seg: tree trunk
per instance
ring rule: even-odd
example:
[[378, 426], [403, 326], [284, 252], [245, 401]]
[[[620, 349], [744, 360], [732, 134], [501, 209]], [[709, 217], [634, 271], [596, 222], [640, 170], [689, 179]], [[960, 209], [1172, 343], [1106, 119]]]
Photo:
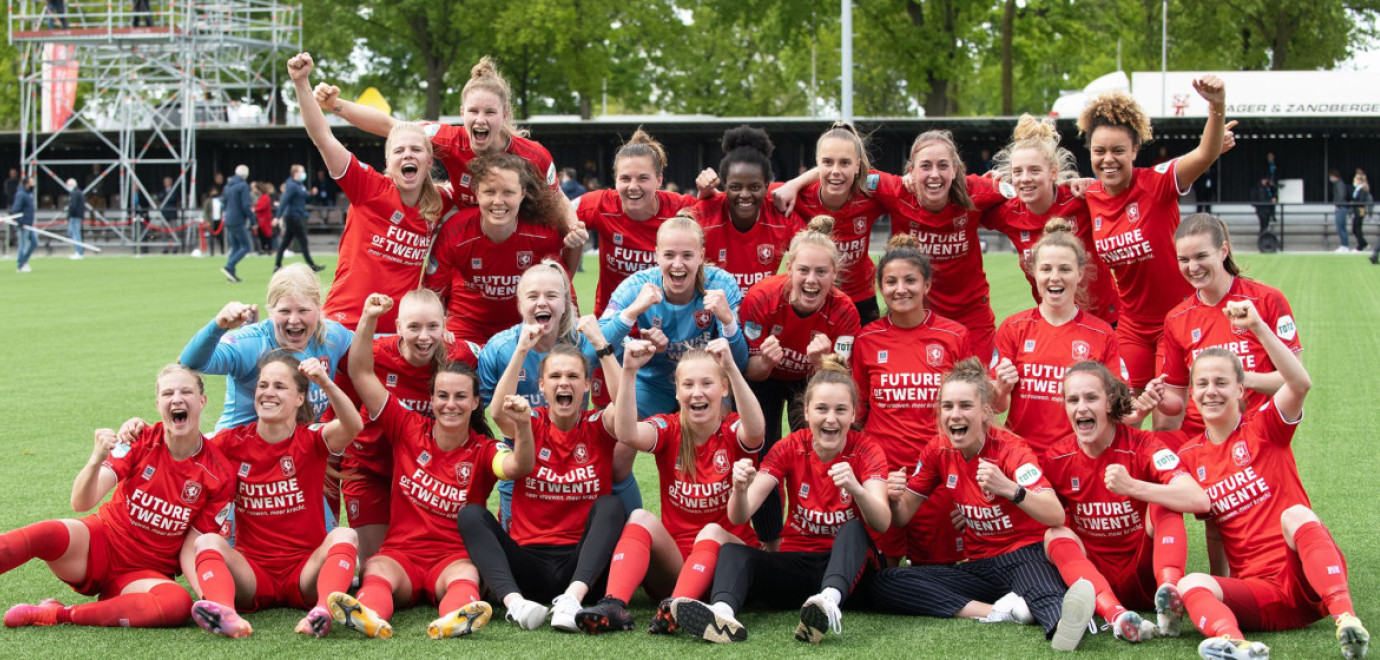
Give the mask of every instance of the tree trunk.
[[578, 94], [579, 113], [582, 120], [588, 120], [592, 119], [593, 113], [593, 104], [591, 99], [588, 95], [582, 94]]
[[1002, 25], [1002, 49], [1001, 70], [1002, 114], [1006, 116], [1014, 115], [1013, 64], [1013, 36], [1016, 10], [1016, 0], [1006, 0]]

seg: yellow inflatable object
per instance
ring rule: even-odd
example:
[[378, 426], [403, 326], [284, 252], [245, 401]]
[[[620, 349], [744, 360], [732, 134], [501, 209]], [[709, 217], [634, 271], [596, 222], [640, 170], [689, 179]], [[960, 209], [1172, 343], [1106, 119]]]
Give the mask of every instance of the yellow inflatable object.
[[387, 115], [391, 115], [391, 107], [381, 93], [374, 87], [368, 87], [358, 98], [357, 103], [377, 109]]

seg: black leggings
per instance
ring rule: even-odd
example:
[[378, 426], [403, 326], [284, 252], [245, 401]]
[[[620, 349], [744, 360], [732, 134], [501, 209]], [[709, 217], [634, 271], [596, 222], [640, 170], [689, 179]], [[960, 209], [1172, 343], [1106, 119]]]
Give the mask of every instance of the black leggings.
[[1025, 600], [1032, 614], [1045, 630], [1047, 638], [1052, 636], [1060, 618], [1066, 587], [1057, 569], [1047, 560], [1041, 543], [1034, 543], [1005, 554], [951, 565], [928, 565], [886, 569], [880, 572], [872, 582], [872, 600], [882, 611], [951, 619], [968, 603], [974, 601], [990, 603], [1013, 591]]
[[882, 565], [881, 555], [873, 545], [862, 520], [855, 519], [844, 524], [835, 538], [830, 552], [769, 552], [739, 544], [727, 544], [721, 548], [713, 582], [711, 602], [725, 602], [737, 613], [747, 601], [758, 602], [771, 609], [790, 609], [800, 607], [804, 600], [828, 587], [837, 588], [846, 600], [856, 589], [859, 595], [867, 594], [869, 588], [856, 588]]
[[[764, 442], [759, 451], [759, 462], [764, 459], [775, 442], [783, 437], [782, 418], [783, 411], [789, 410], [789, 427], [792, 432], [804, 428], [802, 395], [808, 380], [782, 381], [769, 378], [763, 381], [749, 381], [749, 385], [764, 413], [766, 425]], [[752, 517], [753, 528], [761, 542], [769, 543], [779, 538], [783, 527], [782, 500], [779, 488], [772, 490]]]
[[1352, 233], [1356, 240], [1357, 250], [1366, 250], [1368, 243], [1364, 236], [1364, 223], [1367, 216], [1360, 213], [1356, 210], [1352, 211]]
[[603, 593], [604, 587], [599, 583], [606, 573], [626, 518], [624, 506], [616, 496], [606, 495], [597, 499], [590, 511], [581, 540], [573, 546], [521, 546], [514, 541], [482, 504], [472, 504], [463, 508], [458, 516], [457, 524], [465, 546], [482, 579], [499, 601], [511, 593], [519, 593], [525, 598], [539, 602], [549, 602], [576, 580], [589, 585], [592, 593]]
[[295, 239], [298, 244], [300, 252], [305, 262], [310, 266], [315, 266], [309, 252], [309, 246], [306, 232], [305, 219], [289, 217], [285, 217], [283, 223], [283, 230], [275, 262], [275, 267], [281, 266], [284, 253]]

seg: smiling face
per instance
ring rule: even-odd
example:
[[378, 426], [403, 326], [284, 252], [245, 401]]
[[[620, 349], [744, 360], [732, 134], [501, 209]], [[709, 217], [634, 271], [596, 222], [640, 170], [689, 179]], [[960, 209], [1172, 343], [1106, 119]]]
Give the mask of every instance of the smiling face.
[[306, 349], [317, 329], [320, 315], [320, 305], [313, 300], [293, 295], [285, 295], [276, 302], [270, 310], [275, 331], [275, 336], [280, 346], [292, 352], [299, 352]]
[[156, 400], [159, 414], [165, 429], [174, 436], [183, 437], [198, 432], [201, 413], [207, 402], [207, 398], [200, 390], [197, 378], [186, 370], [176, 369], [163, 374], [157, 381]]
[[623, 212], [634, 219], [644, 220], [653, 216], [657, 209], [657, 201], [655, 193], [662, 185], [662, 175], [654, 170], [651, 157], [628, 156], [617, 159], [615, 175], [615, 187], [621, 201]]
[[853, 390], [843, 383], [821, 383], [810, 388], [805, 413], [807, 423], [813, 435], [813, 444], [817, 454], [834, 455], [843, 448], [847, 438], [847, 433], [855, 418], [856, 410], [853, 398]]
[[860, 156], [854, 143], [840, 138], [825, 138], [817, 144], [816, 160], [822, 192], [825, 196], [836, 199], [846, 197], [851, 194], [853, 184], [860, 171]]
[[469, 425], [471, 414], [479, 407], [479, 400], [476, 390], [476, 382], [470, 377], [463, 374], [441, 371], [436, 374], [431, 394], [431, 403], [436, 426], [452, 433], [462, 433]]
[[476, 191], [477, 204], [480, 210], [483, 223], [490, 226], [505, 227], [517, 222], [520, 206], [524, 199], [524, 195], [519, 172], [500, 168], [492, 168], [478, 184]]
[[256, 414], [261, 422], [284, 423], [292, 422], [296, 419], [297, 411], [305, 402], [307, 393], [299, 389], [296, 377], [296, 371], [283, 362], [274, 361], [264, 365], [260, 370], [254, 397], [254, 403]]
[[949, 201], [950, 190], [956, 176], [955, 162], [957, 158], [948, 145], [937, 142], [925, 143], [912, 154], [910, 171], [914, 185], [918, 187], [920, 204], [929, 211], [937, 211], [947, 205]]
[[1030, 148], [1021, 148], [1010, 152], [1010, 163], [1012, 182], [1016, 189], [1018, 198], [1028, 207], [1035, 209], [1046, 209], [1053, 203], [1055, 192], [1054, 182], [1056, 173], [1052, 165], [1038, 149]]
[[919, 267], [904, 259], [893, 259], [883, 267], [881, 282], [881, 292], [889, 313], [904, 314], [919, 312], [925, 310], [925, 297], [930, 287], [929, 281], [925, 279], [923, 272]]
[[1045, 245], [1038, 250], [1033, 266], [1035, 282], [1043, 303], [1058, 308], [1074, 304], [1081, 278], [1081, 274], [1076, 254], [1071, 248], [1057, 245]]
[[682, 360], [676, 367], [676, 397], [685, 418], [695, 427], [703, 427], [716, 424], [721, 417], [722, 402], [729, 390], [721, 368], [712, 358], [702, 354], [696, 357]]
[[1175, 241], [1177, 257], [1180, 273], [1197, 290], [1219, 288], [1225, 289], [1232, 276], [1224, 267], [1224, 262], [1229, 253], [1229, 247], [1225, 242], [1221, 248], [1214, 247], [1212, 237], [1206, 233], [1188, 235]]
[[519, 309], [524, 323], [541, 325], [543, 335], [549, 335], [558, 330], [561, 320], [567, 310], [566, 295], [568, 289], [564, 280], [554, 269], [543, 267], [537, 270], [530, 271], [520, 279], [517, 293]]
[[1235, 367], [1230, 360], [1224, 357], [1212, 356], [1198, 358], [1193, 364], [1190, 377], [1191, 397], [1206, 423], [1229, 422], [1238, 418], [1240, 414], [1240, 402], [1245, 394], [1244, 386], [1236, 374]]
[[436, 351], [442, 347], [444, 331], [444, 310], [439, 305], [405, 299], [400, 303], [397, 324], [397, 328], [404, 357], [411, 363], [418, 365], [424, 364], [432, 360]]
[[768, 183], [765, 174], [759, 165], [745, 162], [735, 162], [730, 166], [724, 183], [725, 187], [727, 211], [730, 218], [740, 223], [748, 223], [755, 222], [759, 215], [767, 193]]
[[507, 146], [502, 134], [507, 119], [502, 99], [496, 94], [488, 90], [476, 88], [469, 91], [462, 101], [463, 125], [470, 139], [471, 149], [477, 154], [493, 153], [501, 151]]
[[553, 416], [567, 418], [578, 414], [584, 407], [585, 396], [589, 388], [587, 366], [583, 358], [571, 355], [550, 355], [545, 360], [541, 368], [539, 387], [545, 396]]
[[1111, 194], [1118, 194], [1129, 185], [1138, 148], [1134, 144], [1131, 132], [1126, 128], [1114, 126], [1099, 126], [1093, 130], [1089, 145], [1091, 161], [1095, 174], [1107, 192]]
[[947, 437], [954, 448], [962, 452], [967, 456], [972, 456], [982, 447], [986, 433], [986, 421], [990, 413], [989, 407], [981, 401], [976, 387], [970, 383], [957, 380], [951, 380], [942, 386], [940, 394], [938, 424], [939, 432]]
[[838, 270], [828, 252], [820, 246], [805, 244], [799, 247], [792, 262], [788, 267], [790, 282], [789, 302], [796, 311], [803, 314], [809, 314], [818, 310], [825, 302], [834, 284]]
[[386, 147], [386, 172], [402, 192], [413, 192], [419, 190], [428, 176], [432, 165], [432, 156], [426, 135], [421, 130], [400, 130], [390, 135]]
[[1078, 442], [1083, 445], [1101, 445], [1110, 442], [1114, 432], [1114, 427], [1110, 417], [1110, 401], [1101, 378], [1091, 373], [1077, 372], [1069, 375], [1063, 383], [1065, 411]]
[[662, 232], [658, 241], [656, 259], [663, 276], [663, 289], [668, 296], [680, 300], [693, 296], [696, 276], [703, 262], [703, 248], [696, 236], [689, 231], [675, 229]]

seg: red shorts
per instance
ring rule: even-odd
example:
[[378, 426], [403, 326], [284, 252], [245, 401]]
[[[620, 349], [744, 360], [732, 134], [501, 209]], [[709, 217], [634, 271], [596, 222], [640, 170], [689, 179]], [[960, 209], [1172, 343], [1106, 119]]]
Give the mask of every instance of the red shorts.
[[356, 527], [379, 524], [388, 525], [390, 518], [391, 494], [391, 476], [381, 476], [371, 473], [354, 473], [351, 478], [342, 480], [341, 491], [349, 526]]
[[1142, 388], [1156, 376], [1157, 363], [1156, 353], [1163, 330], [1164, 323], [1162, 318], [1154, 324], [1142, 319], [1137, 319], [1127, 314], [1123, 314], [1115, 330], [1120, 355], [1125, 365], [1128, 376], [1127, 384], [1134, 389]]
[[435, 557], [415, 557], [397, 548], [383, 548], [375, 555], [386, 557], [396, 562], [408, 576], [412, 589], [409, 605], [414, 607], [424, 601], [437, 604], [440, 600], [436, 592], [436, 584], [444, 570], [456, 561], [469, 559], [468, 553], [462, 551]]
[[1096, 568], [1107, 580], [1113, 593], [1126, 608], [1133, 610], [1154, 610], [1154, 595], [1158, 587], [1155, 577], [1153, 560], [1154, 540], [1149, 534], [1142, 533], [1143, 540], [1131, 557], [1121, 554], [1112, 555], [1095, 552], [1095, 548], [1084, 547], [1086, 555]]
[[[1286, 563], [1277, 574], [1271, 577], [1233, 578], [1215, 578], [1223, 592], [1223, 601], [1237, 617], [1241, 629], [1253, 631], [1280, 631], [1304, 628], [1329, 614], [1325, 605], [1306, 580], [1300, 557], [1296, 551], [1289, 549]], [[1343, 555], [1343, 571], [1348, 572], [1346, 560]]]
[[147, 579], [173, 580], [172, 576], [153, 570], [123, 565], [119, 558], [111, 554], [107, 536], [103, 522], [95, 515], [79, 520], [88, 528], [89, 540], [85, 580], [75, 583], [67, 583], [78, 593], [88, 596], [98, 596], [102, 600], [120, 595], [125, 588], [135, 581]]
[[302, 573], [310, 557], [307, 557], [294, 565], [272, 564], [247, 559], [255, 577], [256, 587], [252, 605], [242, 611], [252, 612], [273, 607], [287, 607], [304, 610], [309, 609], [302, 593], [301, 582]]

